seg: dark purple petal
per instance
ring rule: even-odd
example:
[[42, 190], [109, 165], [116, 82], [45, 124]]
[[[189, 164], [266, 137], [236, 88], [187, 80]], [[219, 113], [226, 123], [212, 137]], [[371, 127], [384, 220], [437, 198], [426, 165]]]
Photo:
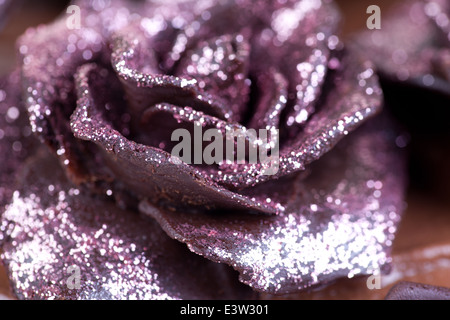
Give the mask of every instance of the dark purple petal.
[[[236, 274], [225, 266], [208, 261], [189, 252], [183, 245], [167, 236], [155, 222], [142, 219], [134, 212], [121, 210], [109, 200], [91, 197], [69, 183], [53, 157], [46, 152], [42, 152], [28, 164], [22, 177], [21, 186], [3, 214], [0, 225], [0, 238], [3, 252], [1, 257], [8, 273], [14, 295], [20, 299], [78, 299], [82, 300], [111, 299], [245, 299], [254, 297], [250, 289], [239, 284]], [[79, 288], [75, 279], [79, 275]]]
[[[24, 91], [25, 100], [32, 129], [56, 153], [60, 156], [61, 163], [65, 165], [68, 173], [75, 181], [87, 181], [96, 170], [85, 162], [84, 146], [74, 138], [68, 125], [68, 120], [74, 108], [76, 99], [73, 90], [73, 75], [78, 65], [86, 61], [99, 59], [104, 49], [104, 45], [101, 34], [96, 29], [84, 28], [77, 30], [69, 30], [65, 24], [65, 20], [61, 19], [52, 25], [35, 29], [28, 30], [19, 40], [19, 46], [22, 57], [22, 87]], [[52, 39], [51, 43], [47, 39]]]
[[405, 182], [404, 157], [395, 144], [396, 135], [392, 130], [392, 122], [378, 118], [359, 130], [336, 146], [330, 153], [311, 165], [307, 177], [300, 177], [292, 184], [279, 183], [279, 187], [288, 186], [296, 192], [285, 201], [286, 211], [276, 216], [245, 215], [234, 212], [227, 212], [221, 215], [204, 213], [192, 214], [182, 211], [168, 212], [145, 201], [140, 204], [141, 211], [157, 220], [165, 231], [172, 237], [186, 243], [191, 250], [212, 260], [229, 264], [239, 271], [241, 281], [257, 290], [277, 294], [295, 292], [314, 285], [327, 283], [341, 277], [351, 277], [361, 274], [367, 274], [376, 269], [387, 270], [390, 262], [390, 249], [404, 204], [402, 200]]
[[[425, 1], [403, 1], [392, 11], [383, 18], [383, 27], [379, 30], [372, 30], [357, 34], [355, 43], [374, 63], [376, 72], [378, 73], [387, 105], [400, 120], [407, 125], [409, 130], [414, 133], [413, 140], [420, 139], [424, 132], [427, 136], [434, 132], [445, 133], [448, 127], [446, 120], [450, 101], [450, 87], [448, 78], [449, 62], [449, 50], [450, 40], [442, 29], [448, 27], [448, 2], [435, 0]], [[423, 120], [426, 113], [426, 121]]]
[[400, 282], [393, 287], [386, 296], [386, 300], [450, 300], [450, 288], [447, 288], [429, 285], [409, 282]]

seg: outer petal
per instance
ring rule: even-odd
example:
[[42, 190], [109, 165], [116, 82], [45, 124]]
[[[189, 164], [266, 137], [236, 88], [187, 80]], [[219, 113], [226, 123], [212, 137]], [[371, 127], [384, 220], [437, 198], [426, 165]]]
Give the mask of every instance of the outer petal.
[[371, 270], [388, 267], [390, 261], [389, 252], [403, 207], [402, 201], [405, 175], [402, 157], [394, 143], [395, 135], [390, 129], [392, 124], [379, 120], [361, 129], [340, 144], [331, 152], [313, 165], [309, 176], [289, 187], [295, 189], [295, 195], [288, 199], [285, 213], [267, 217], [237, 214], [232, 212], [223, 215], [199, 214], [193, 215], [181, 211], [169, 212], [159, 209], [144, 201], [140, 206], [141, 211], [155, 218], [170, 236], [186, 243], [191, 250], [212, 260], [229, 264], [240, 272], [242, 281], [257, 290], [272, 293], [288, 293], [331, 281], [340, 277], [352, 277], [359, 274], [370, 274]]
[[109, 60], [108, 40], [111, 33], [125, 26], [139, 16], [136, 12], [145, 15], [150, 15], [154, 13], [156, 7], [150, 2], [118, 1], [97, 1], [81, 0], [74, 3], [80, 7], [81, 16], [80, 27], [68, 27], [66, 15], [47, 25], [28, 29], [18, 41], [21, 62], [22, 80], [21, 84], [33, 131], [60, 156], [61, 163], [66, 166], [66, 170], [73, 180], [77, 182], [94, 182], [99, 177], [104, 177], [107, 173], [97, 170], [103, 166], [97, 164], [87, 151], [88, 145], [74, 138], [69, 127], [69, 119], [76, 105], [73, 76], [79, 66], [87, 62], [94, 61]]
[[166, 299], [242, 299], [254, 297], [249, 289], [239, 284], [234, 273], [224, 265], [215, 264], [188, 252], [180, 243], [167, 237], [155, 222], [145, 221], [133, 212], [121, 210], [109, 200], [90, 197], [69, 183], [53, 157], [46, 152], [41, 152], [27, 167], [21, 183], [21, 188], [17, 191], [2, 218], [0, 226], [3, 253], [2, 258], [9, 275], [13, 292], [19, 299]]

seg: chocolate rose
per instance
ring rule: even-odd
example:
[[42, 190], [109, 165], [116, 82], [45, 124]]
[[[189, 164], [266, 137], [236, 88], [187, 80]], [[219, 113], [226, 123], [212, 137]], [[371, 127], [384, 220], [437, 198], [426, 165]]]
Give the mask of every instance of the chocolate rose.
[[[340, 278], [372, 273], [376, 269], [389, 271], [390, 249], [403, 207], [404, 167], [402, 153], [397, 146], [398, 132], [385, 114], [364, 123], [381, 111], [383, 97], [372, 64], [357, 51], [344, 46], [335, 33], [339, 18], [337, 10], [328, 0], [278, 1], [186, 1], [163, 3], [114, 1], [109, 7], [103, 3], [84, 1], [75, 2], [81, 14], [80, 26], [69, 25], [66, 15], [50, 25], [26, 31], [17, 45], [21, 54], [21, 84], [32, 130], [54, 151], [71, 182], [83, 191], [82, 197], [64, 202], [71, 209], [68, 217], [52, 218], [52, 211], [62, 204], [45, 200], [43, 204], [33, 199], [61, 189], [71, 197], [66, 181], [42, 172], [42, 182], [32, 184], [32, 192], [26, 190], [27, 179], [40, 180], [25, 174], [21, 195], [15, 197], [3, 217], [4, 258], [17, 293], [26, 286], [19, 275], [25, 267], [22, 259], [37, 259], [31, 250], [46, 250], [52, 262], [44, 278], [51, 282], [50, 273], [60, 274], [67, 265], [57, 260], [67, 249], [70, 263], [88, 265], [83, 270], [92, 276], [84, 294], [113, 289], [100, 286], [103, 260], [95, 253], [79, 255], [66, 248], [82, 250], [84, 241], [89, 252], [102, 251], [106, 258], [114, 254], [117, 246], [106, 246], [90, 233], [100, 228], [99, 218], [127, 251], [136, 240], [140, 251], [156, 250], [165, 239], [155, 227], [155, 220], [169, 236], [186, 244], [190, 250], [210, 260], [230, 265], [240, 273], [240, 281], [259, 291], [278, 294], [294, 292]], [[219, 157], [217, 162], [197, 161], [189, 162], [186, 154], [174, 156], [173, 134], [179, 128], [191, 135], [212, 129], [220, 138], [192, 140], [193, 159], [217, 142], [225, 148], [228, 132], [267, 132], [266, 140], [250, 135], [243, 137], [245, 157], [240, 158], [237, 149], [239, 138], [232, 140], [232, 158]], [[99, 193], [112, 198], [126, 211], [110, 214], [99, 212]], [[248, 156], [254, 146], [266, 151], [272, 161], [253, 161]], [[116, 282], [130, 283], [127, 273], [118, 260], [111, 266], [118, 269]], [[132, 222], [130, 209], [153, 218], [150, 223]], [[155, 255], [179, 264], [180, 254], [159, 252]], [[154, 269], [138, 262], [137, 277]], [[43, 297], [50, 291], [59, 296], [71, 296], [65, 291], [47, 288]], [[175, 265], [163, 278], [180, 272]], [[75, 228], [74, 235], [64, 235], [68, 226]], [[91, 212], [95, 212], [95, 221], [85, 222]], [[123, 260], [134, 261], [136, 254], [129, 254]], [[13, 214], [25, 210], [26, 218]], [[44, 225], [41, 233], [33, 224]], [[153, 237], [143, 238], [146, 229]], [[14, 246], [23, 240], [30, 245]], [[78, 201], [86, 201], [86, 207], [77, 205]], [[45, 290], [33, 283], [34, 290]]]

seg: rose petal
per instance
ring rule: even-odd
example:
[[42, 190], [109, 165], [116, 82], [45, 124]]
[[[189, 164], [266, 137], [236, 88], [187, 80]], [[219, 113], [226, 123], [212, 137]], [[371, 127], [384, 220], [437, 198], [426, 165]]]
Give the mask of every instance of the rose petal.
[[201, 89], [197, 80], [189, 77], [179, 77], [163, 74], [155, 74], [153, 69], [150, 74], [141, 70], [143, 63], [142, 59], [148, 56], [141, 52], [147, 49], [143, 38], [128, 32], [126, 34], [116, 33], [113, 37], [113, 51], [111, 57], [111, 62], [114, 68], [122, 82], [129, 98], [131, 112], [135, 118], [139, 118], [143, 111], [147, 108], [158, 103], [165, 102], [180, 105], [187, 105], [199, 110], [218, 117], [224, 119], [232, 117], [232, 111], [225, 101], [206, 92]]
[[388, 300], [450, 300], [450, 288], [447, 288], [435, 286], [409, 282], [404, 281], [397, 284], [390, 290], [385, 299]]
[[[337, 9], [332, 2], [316, 1], [299, 1], [291, 8], [282, 8], [273, 13], [271, 24], [273, 34], [267, 50], [273, 62], [278, 63], [281, 71], [286, 74], [290, 85], [289, 92], [296, 98], [290, 103], [286, 119], [287, 126], [304, 124], [315, 111], [315, 105], [321, 92], [327, 71], [327, 66], [330, 55], [330, 51], [335, 49], [339, 41], [335, 34], [340, 17]], [[288, 55], [290, 59], [282, 59]]]
[[271, 68], [266, 72], [261, 74], [257, 79], [257, 92], [258, 100], [255, 111], [248, 126], [249, 128], [262, 129], [279, 128], [280, 122], [281, 114], [285, 107], [288, 100], [288, 83], [284, 76], [273, 68]]
[[191, 8], [192, 17], [181, 28], [175, 38], [171, 49], [167, 55], [165, 62], [166, 69], [170, 69], [174, 67], [186, 53], [186, 51], [190, 50], [198, 43], [209, 38], [213, 35], [220, 36], [220, 35], [240, 33], [247, 29], [245, 33], [249, 37], [251, 32], [250, 28], [256, 23], [256, 16], [252, 15], [251, 11], [252, 3], [248, 1], [236, 1], [232, 0], [227, 2], [207, 1], [203, 2], [204, 6], [196, 8]]
[[[188, 131], [193, 139], [196, 139], [198, 128], [201, 130], [200, 134], [210, 129], [213, 129], [220, 133], [223, 140], [222, 145], [224, 148], [222, 156], [214, 165], [206, 165], [204, 159], [200, 159], [202, 164], [196, 164], [195, 154], [202, 154], [201, 150], [195, 150], [195, 144], [191, 152], [191, 157], [188, 162], [198, 170], [204, 177], [208, 177], [212, 184], [216, 183], [220, 185], [228, 183], [222, 177], [222, 173], [221, 169], [227, 167], [226, 162], [232, 157], [237, 161], [250, 161], [250, 156], [249, 147], [252, 146], [266, 147], [266, 143], [270, 143], [270, 136], [268, 141], [260, 145], [257, 136], [247, 135], [242, 137], [245, 141], [244, 149], [247, 159], [238, 159], [236, 150], [240, 148], [234, 138], [232, 142], [233, 147], [232, 154], [227, 154], [230, 137], [227, 135], [232, 132], [246, 133], [248, 129], [238, 123], [228, 122], [209, 116], [189, 108], [181, 108], [176, 106], [165, 104], [160, 104], [148, 109], [144, 115], [143, 120], [147, 123], [151, 123], [150, 127], [154, 129], [151, 136], [145, 138], [146, 144], [153, 143], [162, 142], [166, 151], [171, 152], [176, 145], [168, 140], [171, 133], [176, 129], [182, 128]], [[235, 192], [251, 200], [251, 202], [262, 204], [265, 207], [273, 208], [267, 212], [277, 213], [284, 210], [283, 202], [285, 202], [286, 197], [292, 196], [292, 189], [288, 187], [292, 184], [292, 179], [288, 177], [285, 179], [280, 178], [273, 183], [266, 183], [252, 188], [241, 190], [236, 190]], [[206, 149], [206, 146], [210, 143], [202, 141], [199, 145]], [[286, 184], [286, 186], [280, 186], [280, 184]]]
[[19, 188], [3, 215], [0, 226], [3, 253], [2, 258], [9, 275], [13, 292], [19, 299], [115, 299], [243, 299], [253, 297], [251, 290], [239, 284], [234, 273], [225, 266], [213, 263], [190, 253], [178, 242], [167, 237], [155, 222], [145, 221], [133, 212], [122, 210], [106, 199], [93, 198], [72, 186], [67, 180], [55, 159], [47, 153], [41, 152], [27, 167]]
[[242, 35], [230, 36], [232, 35], [227, 35], [211, 39], [206, 42], [201, 42], [192, 50], [186, 53], [186, 57], [180, 62], [178, 74], [191, 77], [197, 80], [204, 90], [216, 97], [221, 97], [227, 101], [230, 106], [233, 116], [230, 120], [240, 121], [245, 111], [245, 105], [248, 101], [249, 87], [247, 80], [250, 50], [249, 44]]
[[[74, 108], [76, 99], [73, 90], [73, 75], [78, 65], [86, 61], [101, 59], [101, 52], [104, 48], [101, 35], [97, 30], [86, 27], [72, 30], [67, 28], [65, 20], [61, 19], [48, 26], [29, 30], [18, 40], [21, 52], [22, 86], [24, 90], [26, 106], [28, 110], [31, 127], [36, 134], [60, 156], [61, 163], [65, 165], [68, 173], [75, 182], [88, 181], [96, 172], [95, 167], [86, 165], [86, 155], [83, 151], [85, 146], [74, 138], [68, 125], [68, 120]], [[89, 56], [83, 56], [84, 52], [90, 52]]]
[[86, 144], [73, 137], [69, 127], [69, 119], [76, 105], [76, 98], [74, 91], [73, 75], [78, 67], [86, 62], [93, 61], [109, 60], [108, 40], [111, 34], [117, 30], [122, 28], [136, 18], [138, 12], [143, 15], [150, 15], [156, 10], [154, 6], [147, 2], [141, 2], [116, 0], [111, 2], [78, 1], [74, 4], [80, 8], [81, 18], [79, 26], [70, 26], [69, 17], [65, 15], [50, 24], [27, 30], [18, 41], [22, 75], [22, 87], [24, 91], [25, 101], [33, 131], [57, 153], [71, 178], [78, 183], [89, 183], [97, 176], [101, 177], [107, 174], [98, 170], [101, 166], [95, 164], [95, 159], [90, 159]]
[[[318, 159], [331, 149], [346, 135], [372, 116], [380, 111], [382, 93], [370, 62], [362, 60], [359, 56], [353, 53], [349, 53], [340, 60], [340, 65], [330, 79], [329, 89], [322, 105], [318, 106], [320, 110], [305, 124], [303, 132], [297, 135], [281, 152], [279, 159], [273, 159], [279, 163], [279, 169], [273, 174], [266, 174], [267, 170], [274, 166], [273, 162], [251, 164], [225, 163], [221, 165], [219, 174], [216, 170], [211, 169], [208, 175], [209, 179], [228, 188], [240, 188], [253, 186], [260, 183], [299, 171], [304, 170], [306, 165]], [[178, 115], [178, 120], [192, 123], [201, 119], [222, 130], [227, 127], [236, 126], [245, 132], [245, 127], [236, 124], [226, 123], [219, 119], [214, 119], [200, 112], [195, 115], [191, 111], [179, 109], [174, 112], [182, 111], [183, 115]]]
[[[115, 178], [125, 184], [140, 197], [149, 197], [155, 202], [167, 201], [173, 205], [177, 206], [208, 209], [221, 208], [231, 208], [241, 210], [255, 210], [270, 213], [275, 213], [279, 210], [272, 205], [255, 201], [245, 196], [232, 192], [213, 182], [199, 170], [182, 162], [178, 159], [174, 159], [171, 154], [160, 149], [139, 144], [126, 138], [105, 121], [101, 109], [95, 105], [94, 99], [95, 93], [91, 91], [89, 75], [102, 70], [94, 65], [86, 65], [81, 68], [76, 77], [78, 97], [78, 105], [71, 118], [71, 127], [74, 134], [77, 138], [93, 142], [97, 145], [106, 164], [114, 173]], [[102, 81], [97, 87], [108, 88], [108, 78], [97, 77], [97, 81]]]
[[390, 130], [392, 123], [378, 119], [340, 143], [332, 152], [311, 166], [311, 174], [290, 186], [296, 194], [287, 200], [285, 213], [265, 217], [227, 212], [221, 216], [203, 213], [193, 215], [182, 211], [168, 212], [145, 201], [139, 206], [142, 212], [156, 219], [170, 236], [186, 243], [191, 250], [212, 260], [229, 264], [239, 271], [241, 281], [257, 290], [277, 294], [293, 292], [315, 285], [329, 282], [340, 277], [352, 277], [358, 274], [369, 274], [371, 270], [387, 267], [390, 261], [389, 253], [403, 206], [402, 200], [405, 174], [402, 155], [395, 145], [395, 134]]
[[[395, 115], [403, 122], [414, 135], [413, 140], [421, 139], [422, 134], [440, 133], [445, 132], [448, 127], [446, 120], [450, 98], [450, 87], [447, 75], [448, 71], [449, 39], [435, 26], [441, 24], [444, 28], [448, 9], [443, 10], [442, 1], [429, 0], [431, 1], [403, 1], [383, 19], [383, 26], [381, 30], [373, 30], [358, 34], [355, 42], [368, 56], [374, 62], [376, 71], [379, 75], [386, 102]], [[427, 121], [422, 121], [425, 113]]]
[[264, 173], [267, 169], [267, 164], [262, 163], [252, 164], [233, 164], [223, 168], [223, 173], [220, 178], [224, 184], [238, 188], [253, 186], [259, 183], [304, 170], [307, 165], [320, 158], [329, 151], [345, 136], [371, 117], [380, 112], [381, 108], [382, 92], [371, 63], [363, 59], [357, 54], [350, 52], [339, 60], [335, 59], [340, 66], [330, 77], [328, 90], [323, 93], [323, 103], [317, 107], [318, 111], [304, 126], [303, 131], [299, 132], [290, 142], [285, 142], [280, 151], [279, 162], [279, 169], [270, 175]]

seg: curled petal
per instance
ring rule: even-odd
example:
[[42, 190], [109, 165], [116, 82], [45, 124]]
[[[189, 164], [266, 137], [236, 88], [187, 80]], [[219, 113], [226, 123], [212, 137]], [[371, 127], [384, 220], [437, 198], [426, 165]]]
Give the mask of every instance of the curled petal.
[[[137, 194], [142, 197], [149, 197], [155, 204], [165, 200], [176, 206], [190, 206], [194, 208], [219, 209], [226, 208], [241, 210], [253, 210], [271, 213], [275, 213], [277, 209], [272, 206], [252, 200], [248, 197], [235, 193], [213, 182], [199, 170], [180, 161], [161, 149], [136, 143], [125, 138], [120, 132], [116, 130], [105, 120], [101, 109], [95, 103], [94, 98], [96, 94], [90, 85], [90, 76], [100, 71], [95, 65], [86, 65], [81, 67], [76, 77], [78, 96], [77, 107], [71, 118], [71, 129], [77, 138], [93, 142], [98, 146], [106, 164], [114, 173], [115, 177], [126, 185]], [[109, 88], [106, 84], [110, 80], [106, 77], [97, 79], [102, 82], [98, 87]]]
[[288, 83], [284, 76], [279, 72], [271, 68], [269, 71], [262, 74], [257, 78], [258, 100], [255, 112], [248, 126], [249, 128], [262, 129], [279, 128], [280, 122], [281, 114], [285, 107], [288, 100]]
[[207, 41], [199, 43], [196, 48], [187, 53], [185, 58], [180, 62], [178, 74], [186, 75], [196, 79], [205, 91], [210, 93], [215, 97], [222, 97], [230, 106], [233, 116], [230, 120], [240, 121], [245, 110], [245, 105], [248, 101], [249, 87], [249, 82], [247, 78], [250, 50], [249, 44], [242, 35], [230, 36], [232, 35], [226, 35], [220, 37], [211, 39]]
[[[108, 39], [112, 33], [130, 23], [137, 12], [147, 14], [153, 13], [156, 8], [148, 3], [138, 3], [119, 0], [111, 2], [102, 2], [82, 0], [75, 2], [82, 12], [79, 26], [68, 26], [66, 15], [50, 24], [27, 30], [20, 38], [17, 45], [19, 49], [20, 55], [23, 94], [32, 129], [59, 157], [71, 179], [77, 183], [92, 182], [93, 177], [106, 175], [98, 170], [101, 166], [95, 165], [95, 160], [90, 158], [86, 149], [86, 145], [73, 137], [68, 124], [76, 103], [74, 88], [73, 76], [79, 66], [85, 63], [95, 61], [104, 61], [109, 59]], [[127, 9], [123, 10], [126, 5]]]
[[[66, 162], [67, 172], [77, 181], [86, 180], [90, 169], [83, 162], [82, 147], [79, 142], [74, 139], [68, 127], [68, 120], [75, 104], [75, 97], [73, 93], [73, 82], [71, 78], [78, 65], [87, 60], [82, 56], [85, 50], [90, 52], [90, 59], [99, 59], [103, 45], [101, 35], [93, 29], [68, 30], [63, 19], [47, 27], [28, 31], [19, 41], [22, 54], [22, 85], [24, 89], [26, 106], [28, 110], [31, 126], [34, 132], [59, 155], [62, 163]], [[50, 37], [54, 40], [49, 46], [42, 46]], [[83, 44], [84, 50], [77, 49], [77, 41]]]
[[137, 37], [131, 37], [127, 35], [116, 34], [113, 38], [113, 51], [111, 57], [111, 61], [114, 68], [122, 82], [130, 100], [130, 106], [132, 113], [135, 118], [139, 118], [143, 111], [147, 108], [155, 104], [163, 102], [179, 105], [187, 105], [199, 110], [218, 117], [224, 119], [232, 117], [232, 110], [224, 101], [202, 90], [197, 80], [192, 78], [184, 77], [179, 77], [163, 74], [155, 74], [156, 70], [150, 73], [143, 72], [140, 67], [143, 63], [141, 59], [147, 56], [140, 52], [144, 50], [142, 40]]
[[289, 84], [289, 100], [287, 113], [283, 118], [285, 123], [288, 127], [305, 123], [315, 111], [315, 107], [318, 101], [327, 72], [327, 66], [331, 51], [339, 47], [339, 39], [334, 35], [339, 19], [338, 11], [334, 4], [318, 0], [312, 1], [298, 1], [274, 11], [269, 23], [270, 28], [265, 28], [256, 35], [252, 45], [254, 49], [253, 54], [254, 68], [262, 70], [275, 66], [286, 76]]
[[304, 126], [303, 130], [290, 141], [285, 143], [280, 152], [279, 161], [279, 168], [273, 175], [264, 175], [267, 165], [263, 163], [239, 165], [241, 164], [233, 164], [224, 169], [221, 179], [225, 184], [239, 188], [246, 187], [296, 172], [304, 170], [308, 164], [318, 159], [333, 148], [342, 138], [359, 126], [366, 120], [380, 112], [382, 99], [382, 92], [371, 63], [362, 59], [356, 53], [349, 53], [339, 60], [335, 58], [334, 63], [340, 64], [330, 77], [328, 90], [323, 93], [323, 104], [318, 106], [318, 111]]
[[285, 212], [276, 216], [263, 216], [245, 215], [229, 212], [225, 215], [215, 215], [204, 213], [193, 215], [182, 211], [168, 212], [144, 200], [140, 205], [140, 211], [156, 219], [171, 237], [186, 243], [191, 250], [212, 260], [229, 264], [240, 272], [240, 280], [257, 290], [277, 294], [293, 292], [315, 285], [327, 283], [341, 277], [352, 277], [359, 274], [368, 274], [375, 269], [387, 269], [390, 261], [389, 252], [403, 206], [402, 199], [405, 174], [401, 152], [395, 145], [395, 135], [383, 119], [378, 119], [341, 143], [331, 152], [313, 165], [309, 176], [298, 180], [289, 187], [296, 192], [287, 200]]
[[234, 34], [243, 32], [249, 37], [252, 31], [248, 26], [253, 26], [256, 22], [256, 18], [252, 13], [248, 1], [238, 1], [232, 0], [224, 2], [204, 2], [205, 6], [194, 11], [193, 17], [183, 25], [177, 34], [173, 42], [172, 47], [169, 51], [165, 60], [165, 65], [167, 69], [172, 69], [189, 50], [194, 48], [196, 44], [208, 38], [212, 35], [217, 35]]

